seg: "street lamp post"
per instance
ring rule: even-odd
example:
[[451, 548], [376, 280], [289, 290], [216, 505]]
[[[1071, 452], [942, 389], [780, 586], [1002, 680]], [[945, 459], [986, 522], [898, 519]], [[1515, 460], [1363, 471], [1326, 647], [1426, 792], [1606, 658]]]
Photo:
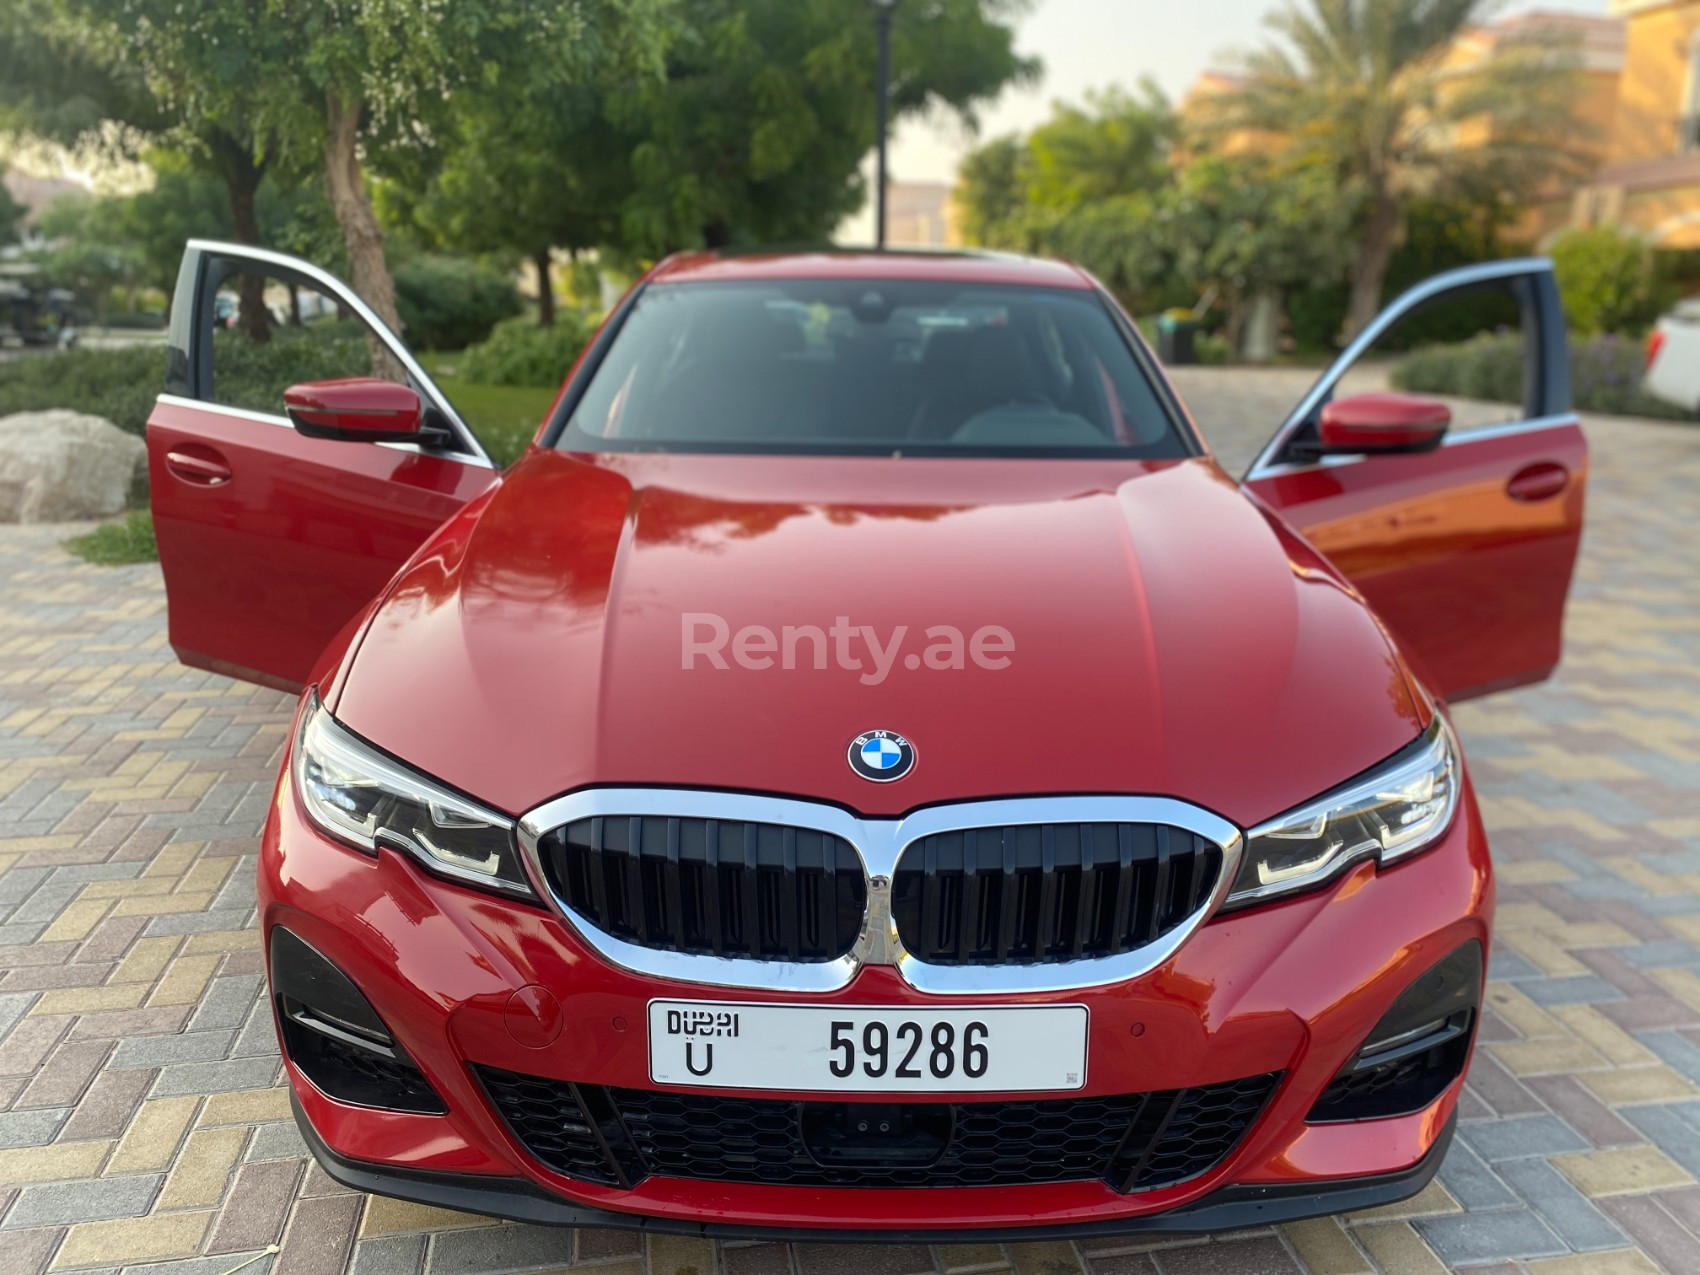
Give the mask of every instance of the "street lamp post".
[[887, 228], [887, 151], [889, 76], [890, 72], [890, 39], [892, 18], [898, 0], [870, 0], [876, 11], [878, 56], [877, 67], [877, 151], [876, 204], [876, 247], [881, 250], [886, 246]]

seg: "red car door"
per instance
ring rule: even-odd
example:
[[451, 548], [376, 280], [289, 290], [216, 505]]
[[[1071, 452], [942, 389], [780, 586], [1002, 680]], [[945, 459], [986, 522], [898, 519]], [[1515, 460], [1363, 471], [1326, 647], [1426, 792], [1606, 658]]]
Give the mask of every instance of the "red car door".
[[[249, 247], [193, 241], [187, 247], [172, 305], [166, 392], [159, 397], [147, 427], [151, 505], [167, 592], [170, 643], [183, 663], [278, 687], [299, 688], [329, 641], [381, 590], [428, 535], [464, 504], [493, 486], [500, 477], [476, 439], [405, 348], [348, 287], [304, 261]], [[432, 428], [429, 444], [342, 441], [299, 434], [284, 413], [283, 390], [329, 360], [343, 359], [349, 375], [378, 371], [417, 390]]]
[[[1490, 263], [1440, 275], [1400, 297], [1350, 346], [1314, 386], [1246, 474], [1245, 486], [1333, 560], [1365, 595], [1433, 689], [1454, 701], [1548, 677], [1560, 658], [1563, 610], [1580, 539], [1588, 450], [1572, 405], [1564, 324], [1550, 261], [1530, 259]], [[1507, 294], [1521, 317], [1525, 401], [1510, 420], [1473, 429], [1455, 424], [1428, 450], [1357, 453], [1323, 444], [1324, 410], [1348, 409], [1350, 400], [1335, 399], [1343, 375], [1402, 324], [1444, 305], [1503, 304]]]

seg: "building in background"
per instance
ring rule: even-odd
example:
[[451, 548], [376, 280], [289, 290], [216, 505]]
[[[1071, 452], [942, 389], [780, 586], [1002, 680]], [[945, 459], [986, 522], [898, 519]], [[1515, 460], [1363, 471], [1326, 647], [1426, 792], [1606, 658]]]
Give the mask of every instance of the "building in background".
[[[1220, 98], [1241, 91], [1248, 82], [1244, 75], [1218, 69], [1208, 69], [1195, 78], [1179, 102], [1177, 112], [1183, 124], [1206, 128]], [[1279, 146], [1281, 138], [1277, 134], [1249, 128], [1219, 129], [1213, 141], [1214, 149], [1225, 155], [1236, 156], [1262, 151]], [[1184, 142], [1175, 151], [1175, 160], [1184, 163], [1191, 156]]]
[[[1599, 17], [1540, 9], [1474, 28], [1461, 36], [1447, 56], [1448, 68], [1471, 71], [1533, 41], [1548, 43], [1577, 59], [1576, 142], [1586, 161], [1577, 172], [1558, 176], [1532, 200], [1509, 236], [1541, 247], [1566, 228], [1612, 225], [1635, 231], [1661, 249], [1700, 249], [1700, 0], [1613, 0], [1611, 17]], [[1180, 101], [1182, 119], [1206, 120], [1213, 99], [1238, 87], [1238, 77], [1221, 71], [1204, 72]], [[1275, 138], [1246, 131], [1227, 135], [1219, 145], [1230, 154], [1276, 144]], [[1492, 133], [1493, 120], [1486, 118], [1456, 130], [1449, 143], [1460, 147], [1478, 144]]]
[[[1623, 19], [1556, 11], [1536, 10], [1468, 30], [1454, 45], [1447, 58], [1448, 68], [1460, 72], [1491, 71], [1495, 58], [1522, 55], [1531, 46], [1552, 49], [1552, 56], [1573, 60], [1577, 86], [1571, 109], [1575, 127], [1572, 141], [1579, 159], [1578, 168], [1556, 174], [1530, 201], [1529, 206], [1507, 234], [1511, 242], [1542, 243], [1572, 223], [1574, 201], [1579, 190], [1611, 157], [1625, 56], [1626, 34]], [[1459, 127], [1452, 143], [1462, 147], [1484, 143], [1494, 136], [1495, 120], [1485, 116]]]
[[0, 250], [0, 255], [14, 257], [26, 251], [43, 248], [44, 242], [37, 227], [41, 214], [55, 201], [66, 198], [88, 197], [88, 185], [65, 178], [29, 174], [14, 166], [0, 171], [0, 181], [15, 201], [26, 210], [21, 226], [21, 242]]
[[1700, 0], [1614, 0], [1613, 11], [1625, 27], [1625, 51], [1607, 160], [1591, 180], [1574, 194], [1569, 222], [1578, 225], [1618, 225], [1633, 229], [1664, 249], [1700, 249]]
[[889, 186], [887, 194], [887, 243], [893, 247], [921, 248], [955, 246], [961, 242], [951, 196], [951, 185], [944, 182], [896, 182]]

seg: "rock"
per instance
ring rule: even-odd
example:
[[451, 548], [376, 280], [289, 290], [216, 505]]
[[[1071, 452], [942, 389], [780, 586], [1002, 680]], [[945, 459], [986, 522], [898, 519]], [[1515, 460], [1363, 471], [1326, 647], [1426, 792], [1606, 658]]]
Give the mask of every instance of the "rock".
[[121, 430], [103, 418], [67, 410], [47, 410], [0, 417], [0, 522], [35, 523], [70, 521], [114, 515], [123, 510], [138, 466], [146, 457], [144, 441]]

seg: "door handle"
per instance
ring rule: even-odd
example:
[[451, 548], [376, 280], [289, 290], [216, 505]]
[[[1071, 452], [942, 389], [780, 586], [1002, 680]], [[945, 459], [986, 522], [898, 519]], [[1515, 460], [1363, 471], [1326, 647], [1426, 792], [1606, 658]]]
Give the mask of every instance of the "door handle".
[[1546, 500], [1563, 492], [1568, 485], [1569, 473], [1565, 467], [1555, 462], [1542, 462], [1523, 467], [1507, 481], [1506, 491], [1515, 501], [1528, 502]]
[[228, 464], [215, 453], [204, 454], [174, 449], [166, 452], [165, 461], [167, 469], [177, 477], [191, 483], [204, 486], [219, 486], [231, 480], [234, 474]]

